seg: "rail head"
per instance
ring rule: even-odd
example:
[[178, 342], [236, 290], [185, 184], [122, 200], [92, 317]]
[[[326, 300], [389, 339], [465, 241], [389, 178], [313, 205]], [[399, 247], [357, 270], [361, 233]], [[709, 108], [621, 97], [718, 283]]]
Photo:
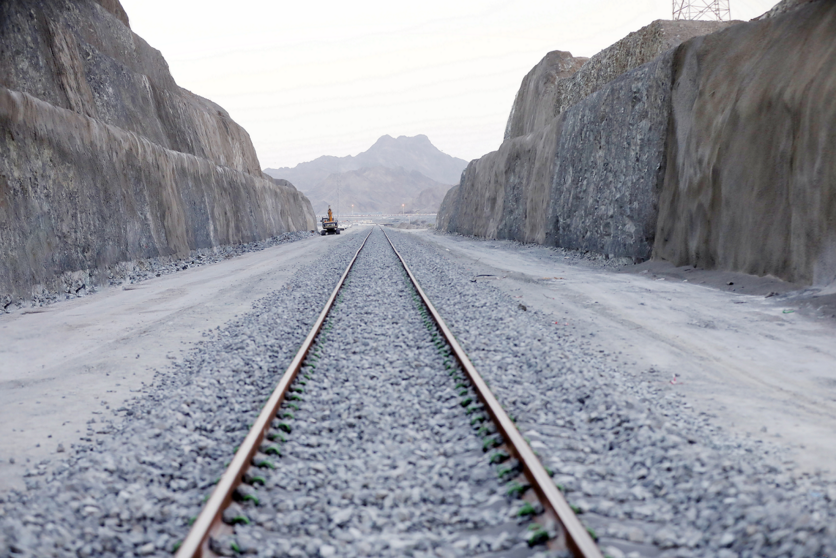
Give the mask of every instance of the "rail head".
[[552, 514], [563, 530], [567, 546], [576, 558], [603, 558], [601, 551], [576, 516], [539, 460], [476, 369], [418, 282], [405, 260], [394, 245], [385, 230], [381, 228], [390, 245], [401, 262], [416, 291], [432, 317], [442, 335], [450, 346], [455, 357], [469, 378], [477, 394], [509, 448], [513, 452], [523, 468], [525, 474], [544, 508]]
[[243, 478], [269, 429], [285, 397], [332, 308], [337, 296], [363, 247], [374, 229], [372, 227], [346, 268], [310, 331], [288, 367], [241, 445], [217, 485], [176, 554], [176, 558], [198, 558], [213, 555], [209, 546], [209, 537], [225, 525], [222, 519], [223, 512], [232, 502], [234, 491], [243, 482]]

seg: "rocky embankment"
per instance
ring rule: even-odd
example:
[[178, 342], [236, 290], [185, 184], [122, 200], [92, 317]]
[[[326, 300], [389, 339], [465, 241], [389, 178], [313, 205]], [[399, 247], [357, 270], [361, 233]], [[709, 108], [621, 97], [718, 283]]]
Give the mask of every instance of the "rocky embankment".
[[623, 257], [645, 259], [650, 256], [655, 225], [654, 189], [663, 169], [671, 76], [671, 49], [684, 40], [728, 25], [714, 22], [655, 22], [608, 48], [587, 61], [559, 51], [548, 54], [524, 79], [506, 127], [506, 138], [499, 150], [470, 163], [459, 186], [449, 192], [438, 215], [439, 229], [471, 235], [543, 243]]
[[310, 202], [292, 184], [263, 175], [249, 135], [219, 106], [177, 86], [162, 55], [130, 30], [127, 16], [117, 0], [40, 0], [34, 3], [14, 0], [0, 4], [0, 231], [0, 294], [19, 299], [64, 288], [66, 273], [101, 269], [119, 262], [188, 253], [192, 250], [256, 241], [291, 231], [312, 229], [316, 226]]
[[781, 277], [789, 281], [826, 284], [836, 278], [836, 241], [833, 146], [835, 76], [834, 25], [836, 5], [826, 1], [785, 2], [762, 18], [746, 23], [658, 21], [629, 36], [579, 66], [569, 53], [552, 52], [522, 81], [500, 149], [470, 163], [459, 184], [445, 198], [437, 220], [441, 231], [548, 244], [642, 261], [652, 256], [677, 263]]

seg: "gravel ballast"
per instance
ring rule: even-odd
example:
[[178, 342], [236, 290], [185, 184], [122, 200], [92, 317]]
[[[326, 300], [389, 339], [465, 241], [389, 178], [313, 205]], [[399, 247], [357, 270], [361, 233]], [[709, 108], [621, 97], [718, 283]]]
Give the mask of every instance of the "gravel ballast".
[[[557, 330], [547, 316], [527, 308], [450, 261], [436, 249], [411, 236], [392, 231], [391, 238], [478, 369], [563, 488], [584, 524], [596, 532], [603, 551], [611, 556], [753, 557], [758, 556], [836, 556], [836, 487], [815, 476], [794, 476], [771, 447], [733, 438], [679, 399], [618, 368], [606, 355], [592, 353], [584, 339]], [[260, 506], [243, 500], [227, 512], [238, 521], [233, 538], [218, 542], [225, 555], [240, 550], [266, 556], [435, 556], [532, 554], [522, 531], [528, 526], [514, 517], [520, 501], [509, 499], [461, 404], [462, 393], [444, 367], [444, 354], [420, 342], [428, 335], [398, 264], [378, 230], [358, 260], [312, 361], [283, 410], [286, 443], [275, 442], [282, 456], [263, 454], [276, 468], [253, 469], [265, 482], [242, 486], [241, 496], [257, 496]], [[143, 394], [111, 416], [90, 423], [89, 442], [68, 448], [69, 458], [50, 473], [35, 464], [29, 472], [27, 492], [0, 495], [0, 556], [168, 556], [187, 529], [308, 331], [364, 235], [345, 235], [326, 256], [302, 269], [287, 286], [256, 303], [252, 312], [213, 332], [183, 362], [161, 372]]]
[[559, 331], [548, 316], [526, 308], [488, 283], [473, 282], [472, 274], [447, 260], [437, 248], [408, 234], [394, 232], [389, 235], [481, 374], [489, 381], [496, 396], [518, 419], [518, 426], [567, 492], [567, 499], [582, 512], [580, 519], [600, 536], [601, 547], [612, 556], [669, 556], [730, 558], [736, 556], [835, 556], [836, 548], [836, 486], [818, 475], [793, 475], [774, 448], [730, 436], [706, 416], [693, 411], [676, 393], [666, 393], [620, 368], [609, 357], [591, 352], [587, 341]]
[[153, 384], [127, 405], [90, 423], [86, 438], [89, 442], [67, 448], [70, 457], [49, 473], [37, 463], [27, 473], [27, 492], [0, 495], [0, 556], [98, 556], [169, 555], [176, 543], [186, 535], [190, 519], [196, 516], [249, 427], [301, 343], [363, 238], [354, 234], [335, 244], [326, 257], [309, 265], [284, 287], [254, 304], [253, 311], [212, 332], [180, 363], [158, 373]]
[[[507, 493], [462, 401], [473, 395], [457, 384], [424, 322], [402, 269], [382, 233], [376, 230], [356, 264], [314, 357], [282, 412], [283, 443], [275, 442], [281, 458], [265, 446], [249, 476], [262, 476], [266, 484], [241, 485], [240, 500], [224, 516], [237, 524], [235, 536], [217, 541], [216, 550], [229, 556], [241, 551], [266, 556], [399, 556], [404, 555], [465, 556], [494, 554], [526, 557], [543, 549], [527, 546], [528, 521], [515, 515], [522, 502]], [[118, 411], [119, 419], [101, 419], [90, 425], [91, 443], [72, 446], [72, 457], [48, 474], [36, 465], [28, 474], [28, 492], [6, 494], [0, 502], [0, 556], [93, 556], [170, 555], [184, 535], [294, 353], [363, 237], [356, 235], [335, 246], [327, 257], [305, 268], [288, 286], [256, 303], [254, 311], [216, 331], [181, 364], [161, 373], [141, 398]]]
[[382, 233], [376, 229], [363, 249], [313, 350], [275, 424], [273, 435], [287, 439], [279, 447], [283, 458], [257, 457], [275, 464], [261, 469], [265, 485], [246, 489], [261, 504], [242, 503], [237, 511], [227, 511], [234, 517], [246, 516], [253, 524], [236, 526], [236, 534], [216, 547], [221, 552], [231, 546], [269, 556], [301, 555], [318, 556], [525, 556], [539, 551], [527, 545], [527, 522], [515, 516], [522, 503], [506, 494], [480, 438], [463, 404], [474, 395], [456, 384], [447, 354], [437, 348], [414, 298], [414, 292], [395, 255]]

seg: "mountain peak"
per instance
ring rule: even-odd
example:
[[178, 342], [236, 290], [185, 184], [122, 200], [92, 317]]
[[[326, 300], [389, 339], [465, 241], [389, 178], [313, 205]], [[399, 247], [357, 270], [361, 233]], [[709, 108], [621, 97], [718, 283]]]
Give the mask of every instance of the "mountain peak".
[[380, 137], [367, 152], [379, 147], [398, 146], [417, 146], [421, 145], [434, 147], [428, 137], [424, 134], [420, 134], [413, 136], [408, 136], [402, 135], [395, 138], [387, 134]]
[[451, 185], [458, 183], [462, 172], [467, 165], [467, 161], [447, 155], [434, 146], [426, 135], [406, 136], [402, 135], [395, 138], [387, 134], [382, 136], [366, 151], [355, 156], [339, 157], [320, 157], [313, 161], [300, 164], [293, 168], [265, 169], [265, 173], [271, 176], [288, 180], [303, 192], [307, 192], [332, 174], [356, 170], [367, 167], [403, 168], [410, 171], [416, 171], [438, 183]]
[[392, 137], [388, 134], [382, 136], [367, 150], [355, 156], [339, 157], [320, 157], [312, 161], [300, 164], [293, 168], [265, 169], [265, 174], [288, 180], [308, 196], [317, 212], [323, 211], [330, 205], [335, 208], [340, 204], [340, 212], [344, 214], [347, 208], [368, 212], [391, 211], [406, 206], [408, 211], [435, 212], [450, 186], [458, 183], [467, 162], [444, 153], [434, 146], [426, 135]]
[[377, 139], [378, 140], [371, 146], [370, 150], [377, 146], [382, 145], [390, 144], [396, 142], [395, 138], [387, 134], [386, 134]]

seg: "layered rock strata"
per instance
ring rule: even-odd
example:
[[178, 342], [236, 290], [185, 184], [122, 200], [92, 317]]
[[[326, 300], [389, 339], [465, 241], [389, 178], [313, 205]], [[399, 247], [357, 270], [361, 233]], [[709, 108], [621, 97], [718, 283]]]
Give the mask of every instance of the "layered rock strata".
[[176, 86], [163, 57], [129, 29], [127, 16], [117, 0], [45, 0], [37, 1], [12, 0], [0, 4], [0, 234], [0, 293], [26, 298], [34, 289], [54, 287], [61, 273], [107, 265], [121, 261], [183, 253], [193, 249], [253, 241], [289, 231], [315, 228], [314, 214], [308, 200], [287, 181], [277, 181], [263, 174], [249, 136], [220, 106]]

